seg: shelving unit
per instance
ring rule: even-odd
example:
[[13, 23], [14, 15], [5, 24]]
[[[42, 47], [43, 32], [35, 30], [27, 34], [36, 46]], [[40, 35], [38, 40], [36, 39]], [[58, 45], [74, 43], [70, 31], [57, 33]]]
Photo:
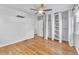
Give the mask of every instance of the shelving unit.
[[75, 38], [74, 36], [75, 42], [75, 47], [79, 55], [79, 4], [75, 4], [74, 8], [75, 18], [75, 33], [74, 31]]
[[75, 28], [76, 26], [75, 31], [75, 44], [78, 50], [79, 50], [79, 19], [77, 17], [76, 22]]
[[55, 36], [54, 36], [56, 40], [59, 40], [59, 14], [57, 13], [55, 13]]
[[79, 18], [78, 20], [79, 16], [77, 19], [76, 17], [75, 28], [76, 26], [75, 31], [75, 45], [78, 53], [79, 55]]
[[[69, 17], [68, 17], [68, 10], [66, 10], [62, 12], [62, 39], [63, 41], [68, 41], [68, 31], [70, 31], [68, 30], [71, 26], [69, 27], [69, 19], [68, 19]], [[69, 28], [68, 28], [69, 27]]]

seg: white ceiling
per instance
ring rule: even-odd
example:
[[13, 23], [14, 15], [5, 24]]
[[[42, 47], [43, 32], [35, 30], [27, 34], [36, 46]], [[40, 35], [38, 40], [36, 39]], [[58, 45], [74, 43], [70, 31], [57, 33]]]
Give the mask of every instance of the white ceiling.
[[[37, 12], [29, 9], [32, 8], [36, 8], [40, 6], [40, 4], [3, 4], [3, 6], [5, 6], [16, 9], [25, 11], [26, 12], [30, 14], [35, 15], [35, 12]], [[73, 4], [47, 4], [43, 5], [46, 6], [44, 7], [48, 9], [49, 8], [53, 9], [53, 12], [56, 12], [68, 9], [73, 7]]]

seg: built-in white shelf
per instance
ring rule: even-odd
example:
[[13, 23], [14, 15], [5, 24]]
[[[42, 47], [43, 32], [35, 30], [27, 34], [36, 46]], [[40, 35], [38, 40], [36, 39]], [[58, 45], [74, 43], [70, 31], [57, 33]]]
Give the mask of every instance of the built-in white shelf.
[[79, 32], [75, 32], [76, 35], [79, 35]]
[[55, 28], [59, 28], [59, 26], [55, 26]]
[[59, 14], [57, 13], [55, 13], [55, 39], [59, 40]]
[[55, 32], [59, 32], [59, 30], [57, 29], [55, 29]]

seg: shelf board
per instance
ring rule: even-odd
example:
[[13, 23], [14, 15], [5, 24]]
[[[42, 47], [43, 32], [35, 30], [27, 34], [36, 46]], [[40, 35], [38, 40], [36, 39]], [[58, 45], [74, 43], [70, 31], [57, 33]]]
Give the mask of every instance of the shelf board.
[[75, 32], [76, 35], [79, 35], [79, 32]]
[[57, 33], [55, 33], [55, 36], [59, 36], [59, 34]]
[[59, 40], [59, 38], [55, 37], [55, 39]]
[[55, 26], [55, 28], [58, 27], [59, 29], [59, 26]]

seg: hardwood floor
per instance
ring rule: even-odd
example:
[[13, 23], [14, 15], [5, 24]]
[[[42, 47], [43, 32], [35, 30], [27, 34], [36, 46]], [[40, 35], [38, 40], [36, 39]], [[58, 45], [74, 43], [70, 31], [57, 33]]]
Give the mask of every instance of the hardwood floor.
[[74, 47], [70, 47], [67, 42], [60, 43], [57, 41], [48, 40], [44, 40], [43, 38], [37, 36], [33, 39], [29, 39], [15, 44], [10, 45], [0, 48], [0, 54], [3, 55], [64, 55], [62, 54], [67, 55], [76, 55], [77, 53]]

